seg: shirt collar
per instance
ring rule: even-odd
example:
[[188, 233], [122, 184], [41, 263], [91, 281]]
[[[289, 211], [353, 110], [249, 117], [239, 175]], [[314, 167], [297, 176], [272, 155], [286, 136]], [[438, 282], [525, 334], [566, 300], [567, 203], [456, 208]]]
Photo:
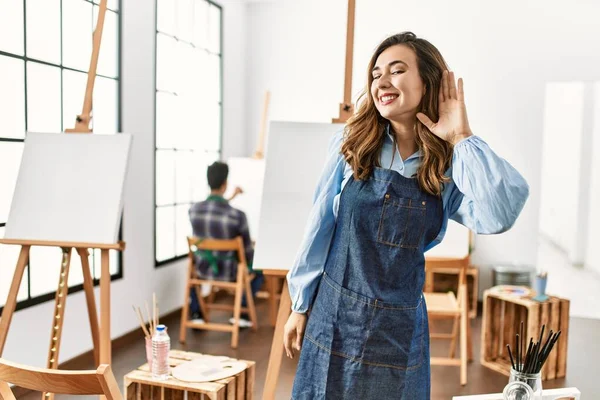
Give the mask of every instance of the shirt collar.
[[226, 202], [228, 201], [220, 195], [215, 195], [211, 194], [207, 197], [206, 201]]
[[[386, 131], [387, 139], [392, 145], [393, 147], [394, 142], [394, 138], [392, 133], [391, 132], [391, 128], [389, 123], [386, 127]], [[417, 149], [417, 151], [407, 158], [405, 161], [415, 158], [421, 158], [423, 157], [421, 149]], [[397, 151], [397, 148], [392, 150]]]

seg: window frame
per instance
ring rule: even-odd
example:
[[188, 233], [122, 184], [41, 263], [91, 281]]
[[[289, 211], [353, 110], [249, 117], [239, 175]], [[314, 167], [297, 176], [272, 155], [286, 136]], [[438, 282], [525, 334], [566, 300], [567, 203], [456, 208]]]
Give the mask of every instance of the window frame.
[[[174, 148], [157, 148], [157, 94], [159, 91], [157, 88], [158, 42], [157, 38], [159, 34], [174, 38], [179, 41], [176, 37], [158, 30], [158, 0], [155, 0], [155, 35], [154, 58], [154, 133], [153, 137], [154, 143], [153, 173], [154, 175], [153, 205], [154, 205], [153, 259], [154, 257], [155, 269], [183, 259], [187, 257], [187, 253], [179, 255], [163, 260], [157, 260], [156, 253], [158, 240], [157, 235], [157, 209], [166, 207], [175, 208], [189, 203], [179, 203], [175, 200], [173, 204], [158, 206], [156, 202], [157, 198], [156, 192], [157, 182], [157, 152], [160, 150], [172, 150], [175, 154], [179, 151], [191, 151], [189, 150]], [[213, 153], [218, 154], [218, 158], [222, 158], [223, 138], [224, 91], [223, 78], [223, 60], [224, 56], [223, 35], [224, 30], [223, 23], [223, 6], [211, 0], [201, 0], [207, 2], [209, 6], [213, 6], [219, 9], [219, 36], [220, 50], [218, 54], [219, 58], [219, 74], [220, 78], [219, 87], [220, 94], [219, 109], [220, 113], [219, 120], [220, 128], [218, 144], [220, 145], [218, 151], [205, 151], [205, 153]], [[205, 51], [209, 54], [216, 54], [205, 48], [200, 48], [200, 51]]]

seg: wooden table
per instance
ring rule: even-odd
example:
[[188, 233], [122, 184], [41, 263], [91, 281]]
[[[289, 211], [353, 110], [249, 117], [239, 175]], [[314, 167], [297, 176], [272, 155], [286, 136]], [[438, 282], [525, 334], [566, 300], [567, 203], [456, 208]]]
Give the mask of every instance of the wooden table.
[[550, 329], [555, 332], [562, 330], [561, 336], [554, 347], [542, 369], [542, 380], [546, 380], [565, 377], [566, 373], [568, 335], [569, 323], [569, 300], [551, 296], [544, 302], [538, 302], [526, 297], [518, 297], [494, 293], [491, 289], [484, 292], [481, 346], [481, 364], [489, 368], [508, 376], [510, 375], [511, 362], [505, 344], [510, 344], [513, 349], [515, 345], [515, 335], [519, 332], [520, 322], [524, 321], [525, 337], [527, 344], [532, 336], [538, 342], [541, 327], [545, 324], [544, 342]]
[[[132, 371], [124, 377], [124, 398], [130, 400], [184, 400], [186, 391], [188, 400], [253, 400], [253, 395], [255, 375], [255, 362], [251, 361], [239, 360], [245, 362], [248, 366], [246, 370], [235, 376], [213, 382], [193, 383], [180, 381], [171, 377], [166, 380], [157, 380], [153, 379], [147, 363]], [[169, 363], [171, 368], [180, 364], [202, 356], [203, 354], [173, 350], [169, 354]]]

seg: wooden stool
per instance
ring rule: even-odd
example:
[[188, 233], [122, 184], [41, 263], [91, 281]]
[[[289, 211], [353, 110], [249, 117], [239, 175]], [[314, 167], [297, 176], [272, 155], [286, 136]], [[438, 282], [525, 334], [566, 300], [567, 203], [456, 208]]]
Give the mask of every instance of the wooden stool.
[[[173, 399], [182, 400], [187, 396], [187, 400], [249, 400], [253, 399], [253, 395], [255, 375], [255, 362], [251, 361], [239, 360], [245, 362], [248, 366], [246, 370], [237, 375], [217, 381], [200, 383], [183, 382], [171, 377], [166, 380], [156, 380], [152, 378], [151, 372], [147, 363], [132, 371], [124, 377], [124, 387], [125, 399], [150, 400], [169, 400]], [[169, 364], [171, 368], [201, 356], [203, 354], [173, 350], [169, 354]]]
[[562, 330], [561, 336], [550, 354], [542, 369], [542, 379], [546, 380], [565, 377], [566, 370], [570, 301], [552, 296], [545, 302], [540, 303], [525, 297], [518, 297], [493, 293], [490, 289], [484, 292], [481, 349], [481, 364], [489, 368], [508, 376], [510, 375], [511, 362], [505, 344], [515, 345], [515, 336], [520, 330], [520, 321], [524, 321], [526, 344], [532, 336], [534, 341], [538, 340], [542, 325], [546, 325], [545, 332]]

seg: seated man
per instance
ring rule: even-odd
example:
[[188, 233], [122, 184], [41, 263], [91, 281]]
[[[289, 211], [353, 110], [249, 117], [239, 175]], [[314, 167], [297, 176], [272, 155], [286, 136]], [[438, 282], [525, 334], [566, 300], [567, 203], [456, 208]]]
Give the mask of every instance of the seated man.
[[[251, 270], [253, 255], [253, 246], [250, 236], [246, 213], [232, 207], [223, 196], [227, 188], [228, 165], [221, 162], [215, 162], [207, 168], [207, 177], [211, 192], [206, 200], [195, 204], [189, 209], [189, 214], [194, 236], [198, 238], [225, 239], [232, 239], [238, 236], [242, 237], [244, 245], [245, 255], [250, 272], [256, 275], [250, 285], [254, 296], [262, 284], [264, 279], [261, 272]], [[198, 276], [203, 279], [235, 281], [237, 277], [237, 268], [238, 264], [235, 252], [198, 252], [196, 256], [196, 265]], [[192, 290], [190, 311], [193, 319], [201, 319], [200, 307], [194, 290]], [[240, 320], [240, 327], [248, 327], [252, 325], [247, 314], [243, 313]], [[242, 192], [237, 187], [234, 194], [229, 200]], [[246, 306], [245, 294], [242, 300], [242, 307]]]

